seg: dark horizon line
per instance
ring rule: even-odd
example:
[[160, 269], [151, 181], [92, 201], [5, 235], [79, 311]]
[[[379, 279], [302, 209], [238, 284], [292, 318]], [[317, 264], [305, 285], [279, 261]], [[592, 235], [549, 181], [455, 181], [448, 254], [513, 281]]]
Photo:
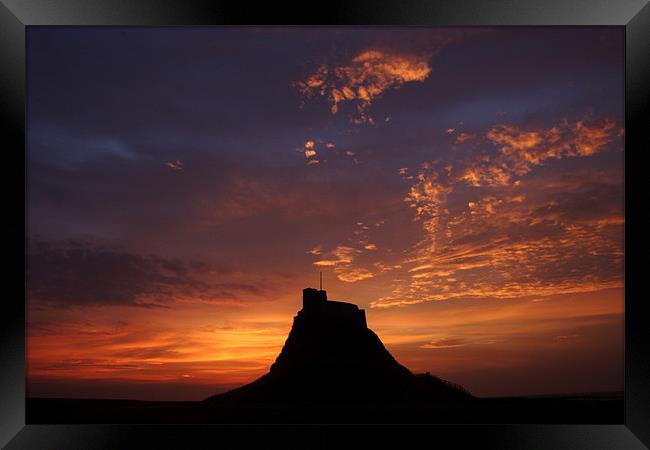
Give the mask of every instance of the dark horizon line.
[[[579, 397], [592, 397], [615, 396], [619, 396], [623, 397], [626, 391], [593, 391], [591, 392], [579, 392], [551, 394], [533, 394], [517, 395], [476, 397], [482, 400], [513, 399], [533, 399]], [[144, 400], [125, 398], [97, 398], [89, 397], [85, 398], [73, 397], [42, 397], [44, 396], [31, 397], [27, 396], [24, 400], [57, 400], [80, 401], [123, 401], [149, 403], [200, 403], [204, 400]]]

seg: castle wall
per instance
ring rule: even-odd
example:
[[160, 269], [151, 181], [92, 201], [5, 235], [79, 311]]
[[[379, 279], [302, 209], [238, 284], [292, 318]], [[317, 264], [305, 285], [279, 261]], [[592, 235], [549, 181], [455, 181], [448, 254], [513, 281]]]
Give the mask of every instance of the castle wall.
[[358, 308], [358, 306], [350, 303], [335, 301], [328, 301], [326, 291], [309, 288], [303, 289], [303, 308], [299, 315], [306, 316], [317, 317], [320, 322], [330, 323], [334, 326], [349, 326], [367, 328], [365, 311]]

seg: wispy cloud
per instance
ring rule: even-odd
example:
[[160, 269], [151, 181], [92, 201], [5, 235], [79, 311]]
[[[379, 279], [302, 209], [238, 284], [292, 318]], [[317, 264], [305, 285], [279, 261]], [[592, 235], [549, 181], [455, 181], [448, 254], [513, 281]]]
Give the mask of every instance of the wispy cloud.
[[[403, 179], [411, 184], [405, 200], [415, 212], [415, 220], [420, 221], [425, 236], [402, 262], [412, 272], [408, 281], [396, 284], [392, 293], [375, 301], [371, 306], [384, 307], [463, 297], [487, 297], [510, 298], [594, 291], [622, 285], [622, 206], [614, 194], [621, 189], [620, 179], [609, 180], [595, 173], [562, 181], [545, 179], [543, 174], [535, 176], [534, 169], [548, 161], [569, 158], [589, 157], [608, 148], [619, 150], [618, 131], [613, 120], [562, 122], [548, 129], [523, 129], [510, 125], [496, 125], [482, 134], [483, 153], [477, 154], [473, 147], [469, 155], [453, 161], [440, 160], [422, 163], [416, 175], [410, 176], [407, 168], [399, 169]], [[607, 201], [606, 207], [595, 205], [599, 201]]]
[[367, 269], [361, 268], [351, 268], [347, 269], [339, 268], [337, 271], [337, 276], [339, 280], [347, 282], [356, 282], [375, 277], [373, 273]]
[[357, 123], [367, 123], [374, 124], [375, 120], [368, 114], [368, 110], [372, 103], [387, 90], [398, 88], [406, 83], [424, 81], [432, 71], [428, 61], [432, 53], [413, 54], [397, 53], [370, 49], [362, 51], [343, 64], [322, 64], [317, 66], [304, 79], [294, 83], [297, 89], [307, 98], [317, 95], [324, 97], [331, 103], [331, 114], [336, 114], [339, 110], [341, 103], [350, 102], [356, 105], [356, 114], [352, 120]]
[[313, 265], [320, 267], [334, 267], [347, 265], [351, 264], [355, 257], [358, 252], [357, 250], [351, 247], [343, 246], [339, 246], [327, 254], [327, 259], [322, 259], [314, 262]]
[[332, 268], [338, 279], [345, 282], [352, 283], [375, 277], [374, 273], [368, 269], [354, 266], [353, 263], [358, 256], [362, 253], [362, 250], [347, 246], [338, 246], [330, 252], [324, 255], [323, 259], [317, 260], [313, 264], [318, 267], [327, 267]]
[[308, 139], [298, 150], [303, 153], [306, 159], [307, 165], [313, 165], [343, 158], [352, 160], [355, 164], [359, 162], [355, 157], [355, 152], [348, 148], [338, 149], [336, 143], [318, 138]]
[[307, 253], [314, 255], [320, 255], [321, 253], [321, 246], [319, 245], [320, 246], [316, 246], [308, 250], [307, 249]]
[[465, 346], [466, 342], [462, 339], [454, 338], [446, 338], [430, 342], [426, 344], [421, 345], [420, 348], [425, 349], [445, 349], [461, 347]]

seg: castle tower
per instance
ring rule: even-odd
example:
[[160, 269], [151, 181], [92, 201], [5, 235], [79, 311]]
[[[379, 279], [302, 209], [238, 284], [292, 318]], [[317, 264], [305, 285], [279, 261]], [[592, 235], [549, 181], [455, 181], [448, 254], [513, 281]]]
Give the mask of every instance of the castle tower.
[[325, 290], [319, 290], [312, 288], [304, 288], [303, 291], [303, 308], [307, 309], [311, 309], [327, 303], [327, 294]]

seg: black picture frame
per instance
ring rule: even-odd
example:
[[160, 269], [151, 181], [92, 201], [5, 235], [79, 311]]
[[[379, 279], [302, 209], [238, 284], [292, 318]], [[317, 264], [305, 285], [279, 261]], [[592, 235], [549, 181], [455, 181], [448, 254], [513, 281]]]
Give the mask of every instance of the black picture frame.
[[[650, 78], [650, 6], [646, 0], [547, 0], [543, 1], [477, 0], [382, 2], [363, 0], [306, 5], [192, 0], [0, 0], [0, 90], [6, 174], [22, 177], [26, 190], [28, 176], [25, 158], [25, 27], [62, 25], [187, 26], [271, 24], [332, 25], [503, 26], [528, 25], [611, 25], [625, 27], [625, 129], [627, 150], [625, 154], [626, 260], [636, 261], [642, 250], [639, 214], [632, 203], [643, 195], [642, 154], [648, 143], [644, 127], [649, 103], [647, 85]], [[135, 448], [139, 446], [184, 448], [226, 444], [229, 440], [244, 448], [255, 445], [275, 446], [295, 443], [310, 448], [322, 446], [331, 447], [353, 435], [361, 438], [367, 447], [378, 443], [403, 446], [417, 442], [421, 445], [467, 447], [546, 449], [554, 448], [589, 449], [633, 449], [650, 447], [650, 349], [644, 345], [649, 317], [646, 299], [639, 295], [642, 289], [638, 266], [628, 263], [626, 267], [625, 312], [625, 422], [618, 425], [362, 425], [290, 425], [182, 425], [25, 425], [25, 303], [19, 294], [7, 294], [1, 303], [0, 373], [2, 390], [0, 396], [0, 445], [10, 448]], [[15, 198], [7, 212], [6, 233], [26, 227], [26, 201]], [[13, 268], [17, 266], [14, 259], [5, 258]], [[4, 191], [12, 193], [17, 187], [13, 184]]]

